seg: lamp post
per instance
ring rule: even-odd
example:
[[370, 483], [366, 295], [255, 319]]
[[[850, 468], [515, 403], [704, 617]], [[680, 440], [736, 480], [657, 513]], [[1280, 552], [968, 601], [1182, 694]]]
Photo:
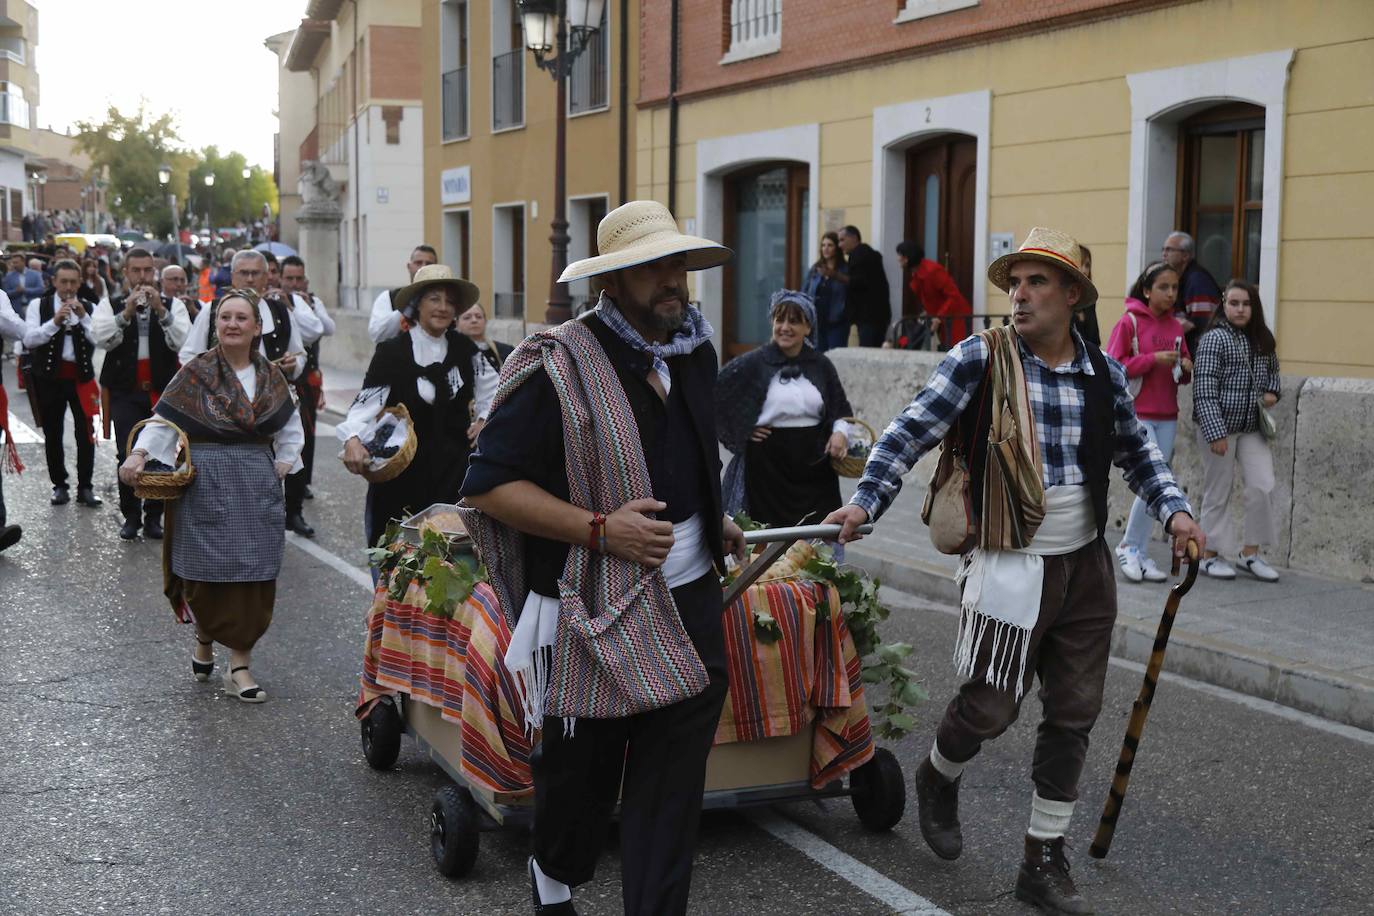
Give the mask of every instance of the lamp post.
[[213, 239], [214, 233], [212, 222], [212, 205], [213, 187], [215, 183], [215, 176], [212, 171], [204, 176], [204, 182], [206, 189], [206, 223], [207, 231]]
[[174, 236], [177, 249], [177, 263], [180, 264], [182, 257], [176, 201], [175, 193], [168, 188], [172, 173], [170, 166], [164, 164], [159, 167], [158, 178], [160, 185], [168, 189], [168, 199], [174, 226]]
[[556, 324], [571, 319], [571, 304], [566, 283], [560, 283], [559, 278], [566, 267], [569, 238], [566, 214], [566, 90], [574, 61], [597, 33], [606, 0], [518, 0], [526, 46], [534, 54], [538, 67], [548, 72], [556, 82], [556, 120], [554, 212], [551, 222], [551, 287], [545, 315], [546, 323]]
[[[242, 177], [245, 183], [244, 198], [251, 206], [251, 186], [249, 185], [252, 175], [252, 169], [249, 165], [242, 168]], [[256, 244], [257, 240], [253, 229], [253, 222], [250, 208], [248, 215], [244, 221], [244, 228], [249, 237], [250, 242]]]

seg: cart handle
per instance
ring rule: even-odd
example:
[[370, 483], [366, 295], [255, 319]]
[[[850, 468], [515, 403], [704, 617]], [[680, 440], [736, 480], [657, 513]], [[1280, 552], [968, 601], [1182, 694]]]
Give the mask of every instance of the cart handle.
[[[744, 539], [746, 544], [766, 543], [780, 541], [795, 541], [805, 539], [836, 540], [843, 527], [838, 524], [818, 524], [808, 526], [761, 529], [745, 532]], [[870, 534], [874, 528], [874, 524], [868, 523], [860, 526], [856, 529], [857, 533], [864, 535]]]

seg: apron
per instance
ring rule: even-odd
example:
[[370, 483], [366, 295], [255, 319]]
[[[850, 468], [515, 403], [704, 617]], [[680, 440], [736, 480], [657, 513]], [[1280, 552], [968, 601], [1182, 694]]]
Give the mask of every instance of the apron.
[[257, 582], [277, 579], [280, 570], [284, 546], [284, 501], [282, 484], [276, 476], [272, 446], [266, 442], [243, 442], [239, 443], [193, 442], [192, 455], [197, 475], [179, 501], [172, 557], [172, 571], [181, 579], [204, 582]]

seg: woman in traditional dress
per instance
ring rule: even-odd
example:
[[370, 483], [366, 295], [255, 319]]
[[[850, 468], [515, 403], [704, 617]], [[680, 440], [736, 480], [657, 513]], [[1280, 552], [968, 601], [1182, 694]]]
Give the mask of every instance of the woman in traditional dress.
[[217, 345], [184, 364], [157, 401], [152, 421], [144, 428], [119, 472], [122, 480], [131, 486], [150, 459], [170, 467], [176, 464], [178, 440], [173, 423], [188, 435], [196, 475], [179, 500], [166, 503], [163, 548], [164, 591], [180, 621], [194, 623], [197, 642], [192, 665], [197, 680], [206, 681], [214, 669], [213, 643], [221, 643], [230, 649], [230, 666], [224, 677], [224, 687], [244, 702], [261, 703], [268, 697], [249, 672], [250, 652], [271, 623], [284, 543], [283, 477], [300, 466], [299, 456], [305, 437], [285, 375], [257, 351], [262, 328], [255, 291], [235, 289], [226, 293], [214, 307]]
[[384, 408], [404, 404], [411, 416], [417, 440], [417, 451], [406, 469], [391, 481], [369, 484], [365, 509], [365, 536], [370, 547], [392, 519], [404, 517], [437, 502], [457, 502], [471, 449], [468, 431], [474, 394], [474, 360], [479, 351], [473, 341], [454, 330], [455, 317], [476, 303], [480, 293], [476, 285], [457, 277], [445, 265], [430, 265], [417, 270], [411, 285], [400, 290], [393, 299], [411, 325], [409, 330], [378, 345], [346, 420], [335, 428], [344, 446], [344, 464], [351, 473], [362, 474], [371, 458], [362, 436]]
[[829, 459], [846, 455], [848, 426], [844, 419], [853, 413], [833, 363], [813, 346], [811, 334], [817, 320], [812, 300], [803, 293], [782, 289], [771, 297], [772, 341], [728, 363], [719, 374], [715, 392], [718, 440], [733, 454], [723, 482], [726, 512], [745, 511], [753, 520], [771, 527], [816, 523], [841, 505], [838, 477]]
[[471, 339], [479, 351], [474, 363], [474, 388], [473, 421], [468, 431], [470, 443], [475, 445], [476, 439], [486, 421], [498, 386], [501, 366], [514, 348], [500, 341], [489, 341], [486, 336], [487, 317], [482, 303], [474, 303], [471, 307], [459, 314], [456, 325], [459, 332]]

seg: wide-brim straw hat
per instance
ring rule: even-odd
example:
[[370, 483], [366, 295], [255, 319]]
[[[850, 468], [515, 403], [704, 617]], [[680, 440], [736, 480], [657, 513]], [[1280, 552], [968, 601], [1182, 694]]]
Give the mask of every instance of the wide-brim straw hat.
[[459, 314], [465, 311], [480, 299], [480, 288], [467, 280], [457, 276], [448, 266], [440, 264], [425, 265], [417, 270], [409, 285], [400, 289], [393, 299], [393, 309], [405, 310], [417, 296], [434, 287], [450, 287], [454, 289], [459, 303], [454, 314]]
[[732, 251], [719, 243], [680, 232], [676, 221], [664, 204], [650, 200], [639, 200], [626, 203], [607, 214], [600, 222], [597, 234], [598, 255], [571, 263], [562, 273], [558, 282], [569, 282], [648, 263], [668, 256], [685, 255], [686, 269], [690, 271], [702, 270], [722, 265], [732, 256]]
[[1004, 292], [1009, 288], [1008, 272], [1014, 263], [1030, 260], [1050, 264], [1067, 272], [1082, 288], [1082, 295], [1074, 308], [1083, 309], [1096, 303], [1098, 295], [1095, 285], [1082, 270], [1082, 249], [1074, 238], [1057, 230], [1041, 227], [1031, 229], [1018, 251], [1000, 257], [990, 264], [987, 272], [988, 280]]

